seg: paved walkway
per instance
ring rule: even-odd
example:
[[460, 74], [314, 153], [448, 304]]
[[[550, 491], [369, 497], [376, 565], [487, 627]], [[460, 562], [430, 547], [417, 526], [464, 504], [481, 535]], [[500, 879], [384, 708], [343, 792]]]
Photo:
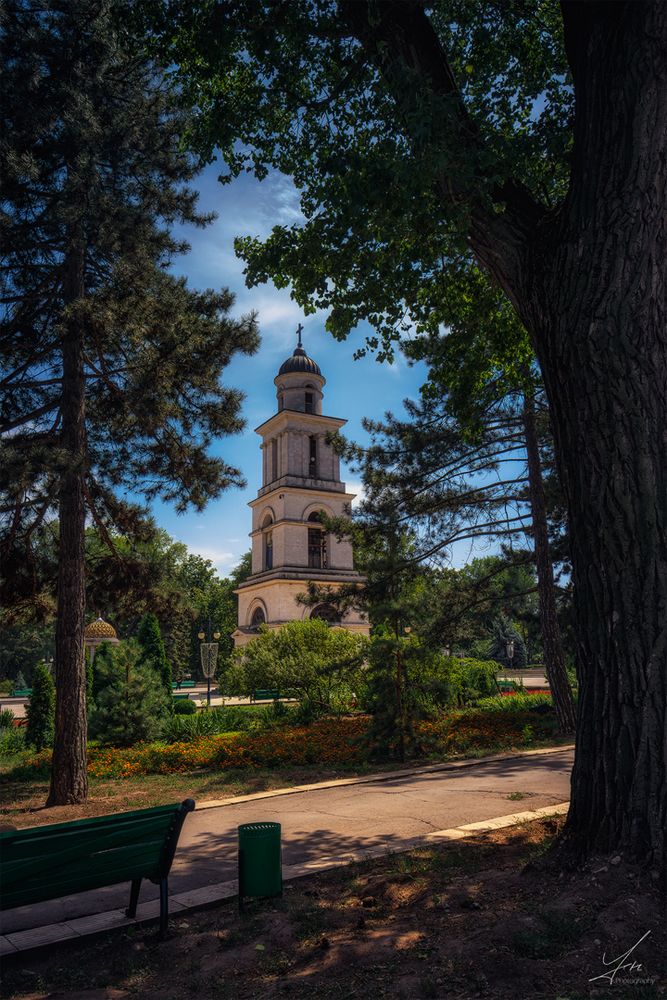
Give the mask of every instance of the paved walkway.
[[[282, 824], [284, 865], [293, 865], [323, 859], [358, 855], [359, 851], [399, 850], [414, 838], [440, 830], [505, 815], [512, 810], [532, 810], [568, 800], [573, 751], [569, 750], [520, 756], [412, 773], [408, 772], [390, 778], [284, 794], [254, 797], [211, 808], [201, 807], [187, 818], [170, 878], [170, 893], [176, 894], [234, 879], [236, 872], [236, 828], [241, 822], [278, 821]], [[130, 886], [117, 886], [3, 912], [0, 934], [126, 907]], [[145, 882], [140, 896], [142, 903], [157, 897], [157, 887]]]

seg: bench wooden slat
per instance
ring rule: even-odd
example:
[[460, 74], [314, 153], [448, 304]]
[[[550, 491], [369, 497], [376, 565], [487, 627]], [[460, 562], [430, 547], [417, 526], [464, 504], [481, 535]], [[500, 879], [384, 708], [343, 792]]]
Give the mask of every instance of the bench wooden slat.
[[160, 884], [161, 905], [160, 928], [164, 935], [168, 916], [167, 879], [185, 815], [195, 807], [191, 799], [181, 804], [75, 821], [28, 829], [0, 833], [0, 909], [7, 909], [131, 880], [134, 887], [129, 908], [135, 908], [141, 880], [145, 878]]

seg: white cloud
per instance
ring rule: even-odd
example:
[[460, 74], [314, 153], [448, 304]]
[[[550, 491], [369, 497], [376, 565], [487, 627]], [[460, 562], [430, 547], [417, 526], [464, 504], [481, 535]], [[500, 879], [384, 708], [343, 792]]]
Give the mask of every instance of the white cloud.
[[351, 481], [346, 483], [346, 492], [355, 494], [355, 499], [353, 502], [353, 510], [357, 507], [359, 503], [366, 499], [366, 495], [364, 485], [359, 481]]
[[[232, 569], [240, 562], [241, 558], [246, 550], [246, 546], [240, 546], [236, 552], [229, 549], [220, 549], [209, 546], [200, 546], [195, 543], [193, 544], [186, 542], [189, 552], [201, 556], [202, 558], [210, 560], [213, 565], [220, 576], [227, 576]], [[230, 538], [225, 541], [232, 541]]]

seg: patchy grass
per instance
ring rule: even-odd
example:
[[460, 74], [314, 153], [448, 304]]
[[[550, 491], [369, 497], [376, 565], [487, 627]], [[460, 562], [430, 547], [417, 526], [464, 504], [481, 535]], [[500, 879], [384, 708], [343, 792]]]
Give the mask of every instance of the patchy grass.
[[[0, 822], [9, 823], [17, 827], [26, 827], [155, 806], [170, 803], [191, 797], [198, 803], [307, 784], [373, 774], [436, 763], [447, 758], [432, 757], [427, 760], [417, 759], [402, 764], [394, 760], [361, 764], [346, 767], [326, 768], [319, 765], [308, 766], [190, 772], [161, 775], [148, 775], [117, 779], [89, 779], [89, 800], [82, 806], [43, 807], [49, 788], [47, 779], [13, 780], [7, 777], [7, 772], [14, 762], [0, 762]], [[470, 759], [476, 759], [499, 752], [506, 752], [506, 748], [490, 747], [485, 755], [475, 751], [464, 756]], [[568, 744], [569, 739], [545, 741], [544, 747]], [[517, 800], [529, 797], [526, 793], [512, 792], [507, 799]]]
[[305, 767], [227, 771], [138, 776], [127, 779], [90, 779], [89, 799], [85, 805], [60, 807], [45, 809], [44, 804], [48, 791], [48, 781], [44, 779], [29, 781], [0, 780], [0, 819], [18, 827], [31, 826], [160, 805], [192, 797], [198, 802], [220, 799], [321, 781], [325, 781], [381, 769], [368, 767], [352, 771]]
[[[648, 871], [598, 858], [584, 867], [559, 870], [533, 859], [543, 856], [559, 831], [561, 821], [552, 819], [354, 865], [289, 883], [281, 900], [251, 902], [241, 916], [232, 903], [198, 913], [174, 914], [169, 942], [159, 943], [155, 928], [137, 928], [7, 962], [2, 997], [71, 1000], [184, 1000], [198, 996], [213, 1000], [273, 1000], [282, 996], [302, 1000], [412, 1000], [472, 1000], [479, 997], [494, 1000], [654, 1000], [667, 994], [664, 913], [657, 882]], [[648, 930], [652, 931], [634, 955], [643, 968], [632, 975], [649, 983], [588, 983], [606, 970], [601, 959], [622, 955]]]

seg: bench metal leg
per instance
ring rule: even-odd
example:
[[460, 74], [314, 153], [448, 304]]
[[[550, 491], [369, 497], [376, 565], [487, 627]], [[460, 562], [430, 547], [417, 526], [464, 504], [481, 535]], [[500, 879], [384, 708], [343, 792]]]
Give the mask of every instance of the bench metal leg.
[[166, 877], [160, 880], [160, 939], [163, 940], [167, 937], [168, 921], [168, 881]]
[[126, 911], [126, 915], [131, 918], [136, 917], [136, 913], [142, 878], [132, 880], [129, 905]]

